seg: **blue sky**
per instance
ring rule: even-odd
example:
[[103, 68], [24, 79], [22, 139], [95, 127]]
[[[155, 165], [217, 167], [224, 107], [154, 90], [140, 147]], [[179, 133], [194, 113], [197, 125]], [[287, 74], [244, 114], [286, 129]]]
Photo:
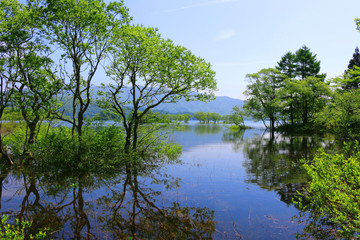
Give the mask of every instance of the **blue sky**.
[[137, 0], [125, 0], [125, 5], [129, 8], [134, 24], [141, 24], [147, 27], [157, 27], [164, 38], [170, 38], [177, 44], [185, 47], [212, 64], [215, 71], [219, 89], [216, 95], [245, 99], [244, 92], [246, 88], [245, 74], [254, 73], [264, 68], [275, 67], [280, 58], [288, 51], [294, 52], [304, 45], [308, 46], [321, 62], [321, 73], [327, 73], [328, 77], [334, 77], [342, 74], [353, 54], [356, 46], [360, 45], [360, 34], [356, 29], [354, 19], [360, 16], [360, 0], [304, 0], [298, 1], [284, 0]]

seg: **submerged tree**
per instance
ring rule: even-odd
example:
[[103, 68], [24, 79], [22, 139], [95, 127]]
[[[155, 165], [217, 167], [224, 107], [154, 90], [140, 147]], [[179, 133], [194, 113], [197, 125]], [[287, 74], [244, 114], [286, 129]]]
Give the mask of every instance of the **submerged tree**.
[[239, 127], [239, 129], [240, 129], [245, 127], [244, 120], [245, 111], [242, 110], [242, 107], [238, 106], [234, 106], [230, 115], [228, 116], [228, 120], [232, 123]]
[[[123, 23], [127, 23], [129, 19], [127, 9], [123, 6], [123, 2], [112, 2], [108, 4], [101, 0], [68, 0], [60, 1], [42, 0], [39, 9], [42, 13], [43, 27], [45, 35], [53, 45], [54, 48], [59, 48], [61, 54], [60, 63], [61, 72], [59, 76], [62, 80], [66, 91], [71, 93], [72, 97], [72, 114], [70, 119], [59, 116], [62, 120], [66, 121], [72, 124], [73, 135], [76, 131], [80, 144], [81, 142], [83, 133], [84, 115], [91, 102], [91, 84], [98, 67], [110, 45], [109, 41], [114, 29]], [[37, 1], [32, 1], [34, 5]]]
[[[278, 116], [281, 106], [280, 98], [278, 98], [278, 93], [280, 85], [284, 78], [282, 74], [278, 70], [271, 68], [267, 69], [263, 69], [257, 73], [252, 74], [248, 74], [246, 77], [249, 82], [247, 89], [244, 93], [248, 98], [244, 108], [254, 119], [263, 121], [264, 125], [272, 131], [275, 129], [275, 121], [277, 121]], [[270, 120], [270, 126], [267, 126], [265, 122], [266, 118]]]
[[4, 111], [11, 106], [11, 99], [14, 89], [15, 81], [18, 77], [19, 74], [13, 60], [16, 58], [16, 52], [11, 40], [11, 27], [13, 23], [16, 27], [17, 22], [13, 20], [13, 15], [16, 15], [16, 12], [20, 11], [18, 1], [2, 1], [0, 4], [1, 9], [0, 14], [0, 85], [0, 152], [1, 158], [5, 159], [8, 164], [13, 165], [13, 162], [11, 158], [7, 153], [7, 149], [3, 142], [4, 133], [2, 128], [3, 122], [2, 123]]
[[[281, 98], [282, 108], [280, 113], [282, 122], [286, 125], [288, 120], [291, 125], [299, 123], [307, 124], [309, 119], [314, 112], [311, 108], [314, 106], [311, 101], [323, 102], [324, 98], [323, 97], [325, 89], [321, 94], [320, 88], [326, 89], [325, 84], [322, 84], [327, 74], [319, 74], [320, 70], [320, 62], [316, 58], [316, 54], [313, 54], [308, 47], [304, 45], [303, 47], [297, 50], [295, 54], [289, 52], [284, 55], [278, 63], [277, 69], [287, 77], [281, 84], [281, 89], [279, 93], [279, 98]], [[314, 89], [318, 92], [311, 93]], [[316, 99], [318, 95], [320, 99]], [[329, 95], [326, 92], [325, 95]], [[314, 104], [318, 106], [320, 104]]]
[[106, 108], [111, 108], [121, 116], [126, 133], [124, 149], [126, 153], [137, 150], [139, 139], [139, 127], [141, 120], [150, 110], [162, 103], [176, 102], [183, 97], [188, 101], [195, 100], [208, 100], [213, 98], [213, 92], [216, 88], [216, 83], [214, 79], [215, 72], [211, 68], [210, 64], [206, 62], [202, 59], [193, 55], [190, 51], [183, 47], [174, 45], [172, 41], [163, 39], [154, 28], [146, 28], [139, 26], [124, 26], [121, 28], [117, 29], [112, 40], [113, 45], [111, 54], [109, 55], [111, 63], [107, 71], [107, 75], [112, 79], [113, 83], [109, 85], [109, 90], [104, 97], [100, 104]]

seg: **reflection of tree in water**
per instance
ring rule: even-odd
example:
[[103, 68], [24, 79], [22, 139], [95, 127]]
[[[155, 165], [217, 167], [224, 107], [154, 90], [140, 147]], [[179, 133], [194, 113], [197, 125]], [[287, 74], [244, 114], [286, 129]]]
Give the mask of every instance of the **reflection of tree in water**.
[[34, 235], [40, 230], [47, 229], [50, 231], [57, 230], [62, 228], [62, 220], [63, 216], [58, 215], [60, 211], [67, 207], [71, 203], [65, 204], [61, 200], [62, 203], [55, 206], [50, 202], [43, 199], [42, 191], [37, 178], [35, 177], [34, 173], [30, 171], [25, 172], [18, 172], [14, 174], [7, 175], [6, 177], [11, 178], [10, 183], [2, 184], [1, 187], [6, 189], [8, 185], [9, 187], [13, 182], [21, 183], [22, 187], [16, 191], [13, 197], [22, 196], [18, 210], [11, 210], [6, 212], [6, 214], [10, 214], [11, 217], [19, 219], [21, 221], [25, 220], [33, 222], [30, 230], [29, 228], [26, 233], [27, 236], [31, 234]]
[[243, 144], [243, 139], [245, 130], [241, 130], [237, 131], [228, 130], [223, 132], [222, 141], [230, 143], [232, 143], [233, 147], [233, 150], [236, 151], [240, 150], [240, 149]]
[[[164, 206], [161, 200], [162, 191], [156, 191], [151, 188], [151, 184], [159, 184], [164, 185], [166, 189], [179, 186], [179, 179], [171, 179], [166, 174], [160, 179], [160, 170], [146, 168], [146, 173], [139, 174], [136, 170], [127, 168], [127, 173], [117, 172], [103, 175], [91, 173], [84, 173], [78, 174], [70, 173], [66, 178], [62, 172], [60, 176], [49, 172], [35, 176], [34, 171], [19, 172], [12, 176], [20, 187], [8, 201], [20, 196], [19, 208], [5, 212], [12, 217], [34, 222], [27, 234], [34, 234], [40, 229], [47, 228], [51, 238], [70, 239], [101, 239], [111, 235], [114, 239], [132, 237], [138, 239], [159, 239], [184, 238], [189, 239], [210, 238], [215, 231], [214, 212], [206, 208], [183, 206], [176, 202]], [[96, 195], [95, 199], [88, 197]]]
[[276, 190], [281, 197], [281, 200], [288, 204], [292, 204], [292, 198], [297, 192], [302, 190], [308, 180], [308, 177], [305, 171], [302, 167], [301, 159], [309, 159], [316, 153], [319, 148], [331, 148], [335, 142], [331, 141], [327, 141], [317, 137], [295, 136], [286, 136], [278, 134], [273, 137], [264, 133], [264, 135], [244, 140], [244, 150], [245, 157], [244, 166], [248, 174], [246, 182], [255, 183], [262, 188], [270, 190]]
[[196, 124], [198, 125], [194, 125], [194, 132], [198, 135], [215, 134], [221, 133], [223, 130], [223, 126], [215, 124]]
[[[100, 203], [107, 212], [103, 214], [105, 224], [103, 227], [114, 239], [126, 239], [130, 237], [137, 239], [210, 239], [215, 230], [214, 212], [206, 208], [183, 206], [176, 202], [172, 202], [169, 206], [165, 206], [159, 201], [161, 193], [150, 188], [145, 182], [140, 180], [137, 171], [128, 171], [120, 189], [114, 188], [111, 189], [111, 194], [101, 198]], [[178, 184], [178, 181], [170, 182], [168, 180], [152, 179], [156, 182], [161, 182], [166, 185], [166, 188], [171, 188]]]

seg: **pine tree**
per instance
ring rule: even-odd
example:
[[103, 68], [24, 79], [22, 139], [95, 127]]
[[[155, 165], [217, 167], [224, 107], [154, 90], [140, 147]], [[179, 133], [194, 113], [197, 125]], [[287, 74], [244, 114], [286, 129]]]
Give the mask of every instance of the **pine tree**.
[[360, 56], [359, 49], [357, 46], [355, 49], [355, 54], [354, 52], [353, 57], [349, 62], [348, 69], [355, 69], [354, 65], [355, 66], [356, 66], [360, 67]]
[[354, 52], [353, 57], [349, 62], [348, 68], [345, 72], [345, 75], [343, 80], [342, 82], [342, 86], [341, 86], [343, 90], [347, 90], [356, 89], [360, 87], [360, 54], [359, 49], [357, 46], [355, 49], [355, 54]]
[[296, 76], [296, 68], [295, 55], [291, 52], [287, 52], [281, 59], [277, 64], [276, 69], [290, 78], [295, 78]]
[[296, 70], [296, 74], [300, 79], [304, 80], [305, 78], [310, 76], [319, 77], [323, 79], [325, 78], [325, 74], [319, 75], [318, 74], [320, 70], [320, 63], [321, 62], [316, 59], [316, 53], [314, 56], [313, 54], [308, 47], [304, 45], [303, 47], [296, 51], [295, 56]]

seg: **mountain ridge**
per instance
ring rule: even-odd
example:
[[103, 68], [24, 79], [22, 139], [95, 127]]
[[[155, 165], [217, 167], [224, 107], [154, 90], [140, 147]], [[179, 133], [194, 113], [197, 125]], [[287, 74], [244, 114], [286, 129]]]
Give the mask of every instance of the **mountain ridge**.
[[[231, 113], [232, 109], [235, 105], [243, 106], [244, 102], [243, 100], [233, 98], [225, 96], [216, 96], [215, 99], [207, 102], [199, 101], [187, 101], [182, 98], [178, 102], [174, 103], [163, 103], [153, 109], [153, 111], [164, 113], [175, 114], [185, 114], [183, 113], [193, 114], [196, 112], [210, 112], [217, 113], [221, 115], [226, 115]], [[87, 112], [86, 111], [85, 117], [92, 117], [101, 111], [102, 109], [97, 106], [96, 105], [94, 100], [90, 105]], [[98, 86], [93, 86], [92, 89], [93, 95], [93, 99], [99, 98], [97, 91], [107, 91], [103, 88]], [[65, 108], [68, 112], [72, 107], [64, 105]], [[126, 87], [124, 91], [126, 93]]]

